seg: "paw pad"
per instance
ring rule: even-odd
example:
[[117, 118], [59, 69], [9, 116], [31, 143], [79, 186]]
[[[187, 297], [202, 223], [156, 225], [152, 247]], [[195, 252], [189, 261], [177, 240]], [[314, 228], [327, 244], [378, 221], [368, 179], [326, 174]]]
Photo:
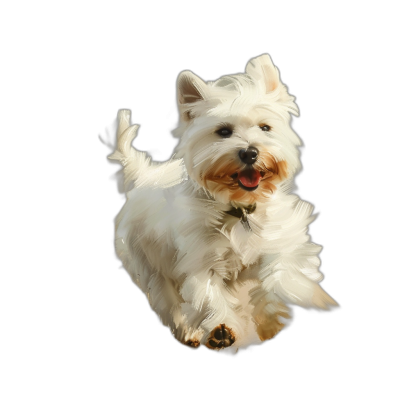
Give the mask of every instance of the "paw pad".
[[211, 349], [220, 349], [228, 347], [232, 345], [235, 341], [235, 337], [233, 331], [229, 328], [224, 325], [226, 324], [221, 324], [214, 329], [211, 333], [206, 344], [207, 347]]
[[191, 340], [190, 338], [189, 340], [185, 341], [184, 344], [190, 347], [196, 348], [200, 346], [200, 342], [196, 339]]

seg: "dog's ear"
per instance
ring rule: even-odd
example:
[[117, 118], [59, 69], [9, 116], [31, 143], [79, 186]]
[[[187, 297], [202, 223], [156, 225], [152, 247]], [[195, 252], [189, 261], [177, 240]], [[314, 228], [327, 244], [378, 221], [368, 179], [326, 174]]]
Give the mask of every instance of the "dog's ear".
[[268, 93], [274, 91], [279, 86], [280, 82], [279, 71], [272, 62], [271, 58], [268, 54], [264, 54], [260, 56], [252, 59], [251, 59], [246, 66], [246, 73], [251, 76], [254, 80], [265, 87], [265, 92]]
[[189, 110], [191, 109], [190, 105], [192, 104], [206, 99], [207, 95], [207, 84], [200, 78], [196, 75], [190, 71], [184, 71], [179, 74], [177, 82], [177, 87], [178, 105], [180, 113], [184, 120], [187, 120], [191, 118]]

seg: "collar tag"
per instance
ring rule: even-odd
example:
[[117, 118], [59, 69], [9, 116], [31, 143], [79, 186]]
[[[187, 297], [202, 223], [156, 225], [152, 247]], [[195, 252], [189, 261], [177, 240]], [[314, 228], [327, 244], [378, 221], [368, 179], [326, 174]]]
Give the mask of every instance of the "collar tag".
[[252, 230], [249, 223], [248, 218], [248, 213], [246, 209], [244, 208], [242, 208], [242, 215], [240, 219], [241, 222], [244, 228], [247, 232], [252, 231]]
[[230, 215], [238, 218], [242, 220], [245, 211], [246, 215], [244, 219], [247, 223], [247, 215], [251, 214], [255, 211], [256, 207], [256, 203], [253, 204], [246, 207], [234, 208], [233, 206], [230, 210], [226, 211], [225, 212]]

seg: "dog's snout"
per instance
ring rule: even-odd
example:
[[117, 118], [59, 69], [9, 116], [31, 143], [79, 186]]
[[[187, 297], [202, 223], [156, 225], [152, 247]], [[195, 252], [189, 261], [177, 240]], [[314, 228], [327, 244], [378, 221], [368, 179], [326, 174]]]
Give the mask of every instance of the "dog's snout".
[[253, 147], [250, 147], [246, 149], [241, 149], [239, 152], [239, 156], [242, 161], [243, 162], [250, 165], [256, 162], [258, 155], [258, 151], [257, 149]]

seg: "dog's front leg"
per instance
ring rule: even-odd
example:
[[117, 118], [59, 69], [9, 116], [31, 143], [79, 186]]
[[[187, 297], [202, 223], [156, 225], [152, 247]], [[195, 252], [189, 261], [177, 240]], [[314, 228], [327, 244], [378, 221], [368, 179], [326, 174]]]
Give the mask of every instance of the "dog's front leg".
[[204, 333], [201, 342], [211, 349], [219, 349], [231, 346], [236, 340], [241, 333], [242, 328], [235, 311], [238, 305], [238, 300], [229, 291], [222, 277], [211, 270], [206, 272], [196, 274], [188, 277], [183, 284], [181, 290], [181, 295], [185, 302], [182, 306], [182, 310], [186, 317], [189, 325], [196, 329], [201, 329]]
[[266, 291], [262, 284], [253, 288], [249, 293], [251, 300], [251, 302], [254, 306], [252, 313], [253, 321], [255, 325], [256, 331], [261, 341], [267, 340], [273, 338], [281, 330], [282, 330], [285, 324], [283, 318], [286, 319], [290, 318], [289, 310], [279, 297], [272, 291]]
[[288, 318], [288, 310], [284, 303], [290, 303], [306, 307], [312, 307], [325, 309], [338, 304], [321, 287], [319, 283], [322, 279], [322, 275], [319, 271], [320, 261], [318, 255], [322, 247], [309, 242], [293, 245], [290, 252], [264, 256], [259, 273], [261, 284], [250, 293], [254, 308], [253, 317], [260, 339], [265, 340], [271, 338], [283, 328], [283, 324], [279, 317]]

